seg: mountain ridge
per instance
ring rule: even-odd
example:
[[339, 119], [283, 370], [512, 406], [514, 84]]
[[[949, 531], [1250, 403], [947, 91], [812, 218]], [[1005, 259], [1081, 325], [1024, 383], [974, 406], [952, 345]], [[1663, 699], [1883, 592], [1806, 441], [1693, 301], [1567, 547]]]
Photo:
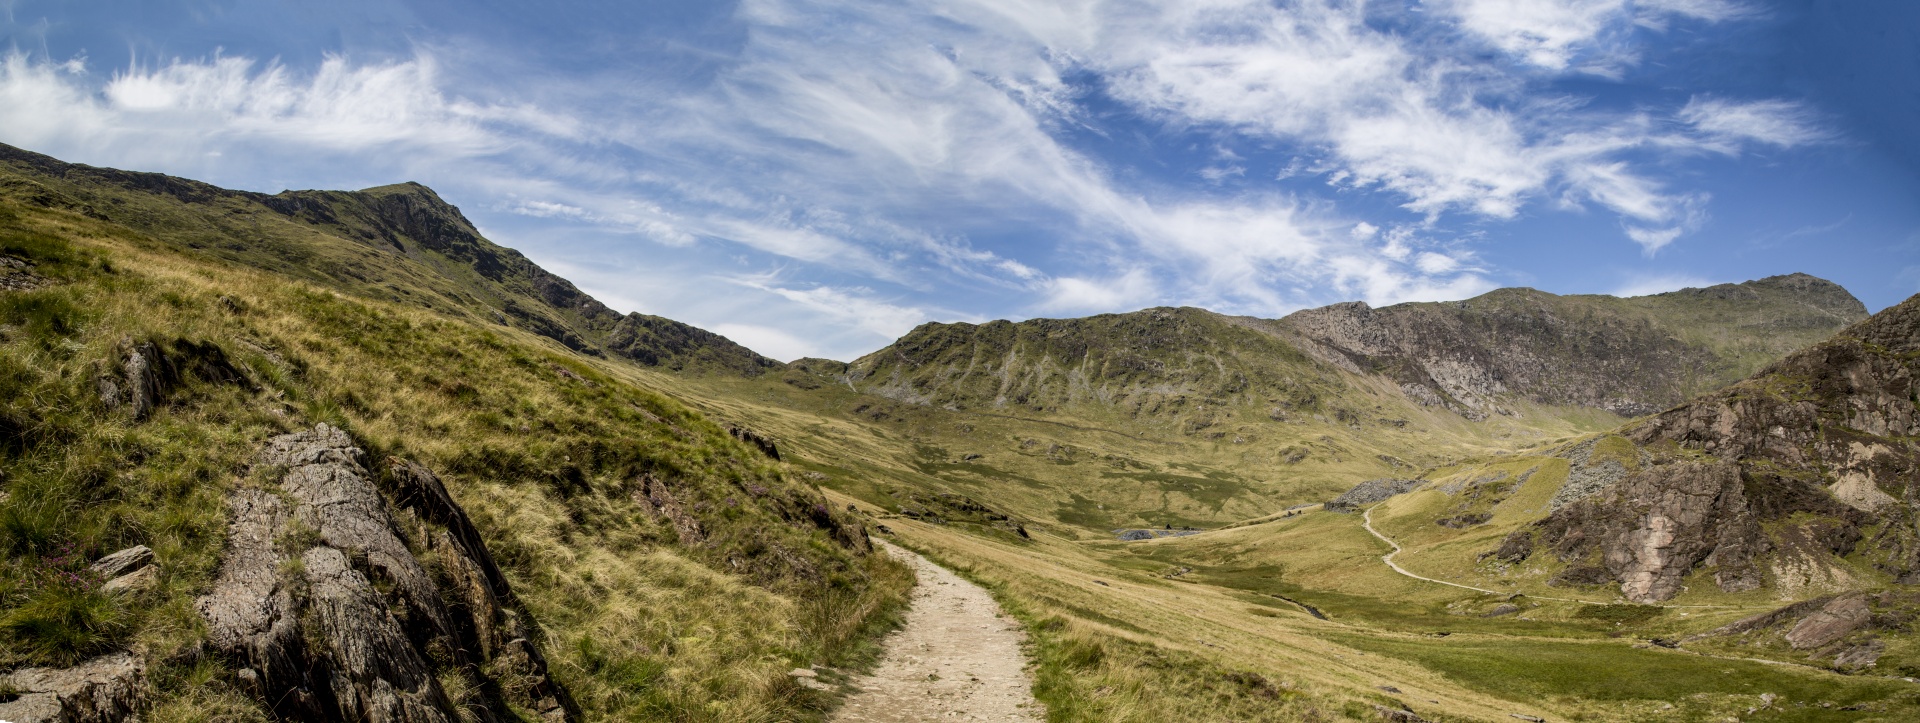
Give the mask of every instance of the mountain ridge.
[[[619, 355], [645, 365], [681, 371], [734, 373], [752, 377], [782, 366], [717, 334], [662, 317], [636, 313], [620, 314], [512, 249], [487, 241], [459, 209], [422, 184], [407, 182], [354, 191], [292, 190], [271, 194], [226, 189], [190, 179], [74, 164], [0, 143], [0, 184], [38, 206], [66, 208], [184, 242], [195, 250], [242, 264], [340, 285], [378, 298], [401, 299], [499, 324], [521, 327], [583, 353]], [[354, 243], [355, 249], [326, 248], [311, 238], [315, 232]], [[166, 200], [153, 204], [114, 190]]]

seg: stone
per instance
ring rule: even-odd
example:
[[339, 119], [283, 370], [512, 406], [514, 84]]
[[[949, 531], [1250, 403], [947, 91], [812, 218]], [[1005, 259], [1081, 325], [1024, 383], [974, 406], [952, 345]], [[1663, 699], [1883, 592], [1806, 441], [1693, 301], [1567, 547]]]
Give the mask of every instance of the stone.
[[1863, 598], [1858, 596], [1845, 596], [1836, 599], [1804, 618], [1787, 633], [1786, 639], [1795, 650], [1803, 650], [1820, 648], [1837, 641], [1865, 624], [1871, 617], [1871, 611]]
[[1424, 480], [1392, 479], [1383, 478], [1366, 481], [1354, 487], [1334, 500], [1325, 503], [1324, 509], [1336, 512], [1349, 513], [1363, 506], [1382, 501], [1413, 490], [1424, 484]]
[[112, 553], [99, 559], [90, 566], [90, 570], [98, 574], [104, 579], [111, 580], [148, 565], [154, 561], [154, 552], [143, 544]]
[[[412, 723], [512, 720], [511, 707], [534, 711], [544, 720], [578, 720], [578, 707], [548, 676], [544, 658], [527, 637], [531, 618], [521, 610], [474, 528], [429, 470], [401, 460], [386, 467], [403, 506], [446, 529], [419, 528], [428, 537], [420, 543], [442, 561], [448, 584], [446, 596], [400, 537], [391, 511], [360, 461], [363, 454], [345, 433], [322, 423], [311, 430], [275, 437], [262, 450], [258, 463], [280, 471], [272, 489], [240, 489], [230, 495], [228, 550], [212, 590], [195, 604], [208, 623], [209, 645], [232, 664], [239, 687], [269, 706], [275, 718], [302, 721], [355, 720]], [[439, 682], [450, 674], [481, 691], [458, 712]]]
[[101, 590], [109, 594], [137, 594], [155, 589], [160, 585], [160, 571], [158, 567], [153, 565], [147, 565], [131, 573], [110, 580], [102, 585]]
[[1883, 641], [1876, 639], [1849, 648], [1835, 657], [1834, 666], [1837, 670], [1854, 671], [1875, 666], [1879, 658], [1884, 654], [1886, 647]]
[[1515, 614], [1522, 610], [1519, 606], [1508, 603], [1497, 606], [1487, 613], [1484, 617], [1496, 617]]
[[114, 723], [137, 719], [144, 709], [151, 691], [144, 677], [145, 667], [140, 658], [127, 653], [117, 653], [91, 660], [74, 667], [62, 669], [28, 668], [0, 677], [0, 683], [16, 692], [19, 697], [0, 703], [0, 719], [14, 723]]
[[1380, 719], [1392, 723], [1427, 723], [1427, 721], [1410, 710], [1392, 708], [1374, 703], [1373, 708]]

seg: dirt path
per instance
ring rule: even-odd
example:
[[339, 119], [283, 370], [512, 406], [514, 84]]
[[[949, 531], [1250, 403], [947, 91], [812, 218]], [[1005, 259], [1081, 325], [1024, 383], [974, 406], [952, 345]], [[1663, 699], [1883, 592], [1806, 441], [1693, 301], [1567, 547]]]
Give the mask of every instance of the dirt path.
[[1013, 619], [1001, 617], [999, 607], [985, 590], [911, 552], [879, 542], [888, 553], [915, 566], [919, 581], [903, 628], [886, 638], [882, 662], [873, 674], [853, 681], [857, 690], [831, 718], [838, 723], [902, 723], [910, 721], [1042, 721], [1046, 714], [1030, 692], [1031, 684], [1022, 647], [1024, 633]]
[[[1363, 525], [1370, 534], [1391, 546], [1393, 550], [1380, 558], [1387, 565], [1396, 572], [1405, 576], [1423, 581], [1445, 585], [1491, 595], [1511, 595], [1515, 591], [1498, 591], [1475, 587], [1431, 578], [1412, 573], [1398, 565], [1393, 558], [1403, 550], [1398, 543], [1378, 531], [1372, 526], [1370, 517], [1373, 507], [1368, 507], [1363, 514]], [[1653, 604], [1654, 607], [1668, 608], [1717, 609], [1751, 609], [1755, 606], [1713, 605], [1677, 605]], [[1532, 595], [1527, 596], [1533, 599], [1576, 603], [1588, 605], [1605, 605], [1609, 603], [1578, 599]]]

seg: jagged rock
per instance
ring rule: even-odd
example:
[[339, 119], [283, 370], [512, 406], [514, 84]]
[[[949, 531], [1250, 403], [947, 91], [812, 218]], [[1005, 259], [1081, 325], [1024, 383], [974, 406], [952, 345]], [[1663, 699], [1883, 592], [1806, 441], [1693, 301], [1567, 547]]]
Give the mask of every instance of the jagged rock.
[[[441, 555], [460, 605], [452, 606], [397, 534], [395, 522], [360, 461], [363, 454], [341, 430], [322, 424], [312, 430], [275, 437], [264, 448], [257, 463], [280, 472], [272, 490], [242, 489], [230, 496], [229, 549], [213, 589], [196, 604], [209, 626], [209, 643], [234, 664], [239, 685], [285, 719], [394, 721], [508, 720], [510, 704], [532, 709], [553, 720], [577, 720], [577, 708], [547, 676], [544, 658], [525, 638], [523, 611], [505, 611], [499, 601], [512, 597], [474, 529], [431, 473], [410, 463], [394, 465], [408, 473], [397, 495], [421, 517], [449, 527], [428, 539], [427, 546]], [[449, 668], [481, 691], [458, 712], [439, 683]], [[488, 673], [516, 678], [515, 690], [508, 691]]]
[[782, 459], [777, 447], [773, 441], [749, 429], [735, 425], [728, 425], [728, 433], [739, 441], [753, 446], [770, 458], [777, 461]]
[[45, 278], [33, 272], [34, 265], [27, 261], [9, 256], [0, 255], [0, 291], [26, 291], [42, 287], [50, 282]]
[[[1560, 558], [1577, 564], [1568, 573], [1593, 567], [1582, 562], [1597, 552], [1608, 575], [1621, 582], [1622, 593], [1631, 601], [1643, 603], [1667, 600], [1679, 592], [1682, 578], [1703, 562], [1736, 572], [1751, 567], [1764, 542], [1754, 514], [1749, 507], [1738, 468], [1727, 463], [1683, 462], [1644, 468], [1603, 493], [1570, 504], [1536, 524], [1540, 544], [1550, 547]], [[1725, 576], [1723, 586], [1736, 587], [1741, 578]], [[1588, 582], [1569, 578], [1567, 582]]]
[[1324, 504], [1323, 509], [1334, 512], [1349, 513], [1365, 505], [1376, 503], [1413, 490], [1424, 484], [1425, 480], [1393, 479], [1377, 479], [1364, 482], [1335, 499]]
[[166, 387], [173, 381], [174, 369], [160, 348], [152, 342], [136, 342], [129, 337], [120, 340], [116, 348], [116, 355], [119, 359], [116, 370], [96, 372], [95, 379], [96, 393], [103, 405], [111, 411], [125, 406], [135, 420], [143, 419], [159, 404]]
[[164, 402], [166, 395], [188, 375], [214, 384], [246, 384], [247, 376], [227, 358], [223, 350], [213, 342], [195, 342], [181, 337], [164, 345], [151, 341], [136, 341], [130, 337], [123, 337], [116, 346], [117, 364], [96, 364], [94, 375], [95, 394], [110, 412], [124, 407], [135, 420], [143, 419]]
[[1688, 637], [1688, 641], [1710, 637], [1732, 635], [1765, 629], [1789, 620], [1797, 620], [1823, 607], [1834, 599], [1830, 596], [1802, 601], [1768, 612], [1741, 619], [1710, 631]]
[[1873, 667], [1884, 653], [1886, 648], [1885, 642], [1875, 639], [1849, 648], [1836, 656], [1834, 663], [1836, 669], [1850, 671]]
[[1555, 511], [1574, 501], [1586, 498], [1610, 488], [1626, 477], [1628, 473], [1627, 467], [1617, 460], [1609, 459], [1594, 462], [1590, 459], [1592, 451], [1599, 439], [1594, 439], [1576, 446], [1565, 454], [1569, 463], [1569, 473], [1566, 481], [1549, 503], [1549, 511]]
[[361, 462], [362, 453], [342, 430], [321, 423], [313, 430], [273, 438], [260, 455], [260, 463], [286, 468], [278, 484], [298, 502], [292, 518], [318, 532], [324, 544], [361, 557], [399, 591], [407, 609], [409, 625], [423, 628], [422, 632], [434, 636], [446, 636], [450, 629], [443, 603], [426, 571], [396, 534], [394, 524], [379, 493]]
[[1786, 639], [1794, 649], [1801, 650], [1820, 648], [1839, 640], [1868, 622], [1872, 614], [1864, 599], [1856, 595], [1837, 598], [1803, 619], [1786, 634]]
[[490, 665], [508, 672], [517, 681], [518, 689], [499, 692], [508, 699], [520, 701], [550, 720], [573, 720], [579, 718], [579, 708], [567, 691], [552, 680], [545, 657], [529, 641], [525, 621], [531, 619], [498, 566], [477, 529], [432, 470], [406, 459], [388, 458], [386, 478], [400, 506], [446, 530], [428, 537], [428, 547], [443, 559], [451, 585], [444, 591], [455, 605], [452, 618], [461, 649], [476, 653], [471, 665]]
[[0, 677], [0, 687], [9, 688], [19, 697], [0, 703], [0, 719], [17, 723], [116, 723], [138, 719], [146, 705], [150, 690], [145, 678], [145, 664], [139, 657], [126, 653], [115, 653], [66, 669], [28, 668]]
[[672, 525], [681, 544], [691, 546], [705, 542], [706, 534], [699, 520], [687, 512], [666, 484], [651, 474], [644, 474], [640, 479], [640, 487], [632, 494], [635, 501], [647, 504], [656, 517], [665, 517]]
[[111, 594], [136, 594], [157, 588], [160, 583], [159, 567], [147, 565], [131, 573], [111, 579], [102, 585], [101, 591]]
[[311, 661], [323, 664], [333, 704], [343, 720], [351, 720], [435, 723], [458, 719], [426, 660], [411, 646], [399, 623], [387, 610], [364, 575], [350, 566], [347, 556], [333, 546], [314, 546], [301, 555], [307, 587], [302, 623], [309, 644], [318, 644], [322, 649], [309, 651]]
[[1497, 606], [1482, 617], [1499, 617], [1518, 613], [1522, 610], [1519, 606], [1508, 603]]
[[90, 570], [106, 580], [112, 580], [153, 562], [154, 552], [143, 544], [112, 553], [99, 559], [90, 566]]
[[1409, 710], [1392, 708], [1383, 705], [1373, 704], [1373, 709], [1380, 719], [1392, 723], [1427, 723], [1426, 719]]

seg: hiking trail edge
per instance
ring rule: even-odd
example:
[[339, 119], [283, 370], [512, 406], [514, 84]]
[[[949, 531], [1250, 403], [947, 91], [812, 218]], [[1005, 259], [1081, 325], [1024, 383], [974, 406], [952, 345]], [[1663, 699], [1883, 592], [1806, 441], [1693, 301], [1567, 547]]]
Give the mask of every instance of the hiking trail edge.
[[1039, 722], [1045, 719], [1045, 710], [1031, 695], [1032, 682], [1023, 650], [1024, 631], [1014, 619], [1005, 616], [987, 591], [910, 551], [885, 543], [878, 543], [887, 553], [914, 566], [919, 579], [903, 627], [885, 639], [882, 661], [872, 674], [852, 681], [856, 690], [830, 719], [836, 723], [904, 723], [910, 721], [954, 720]]

